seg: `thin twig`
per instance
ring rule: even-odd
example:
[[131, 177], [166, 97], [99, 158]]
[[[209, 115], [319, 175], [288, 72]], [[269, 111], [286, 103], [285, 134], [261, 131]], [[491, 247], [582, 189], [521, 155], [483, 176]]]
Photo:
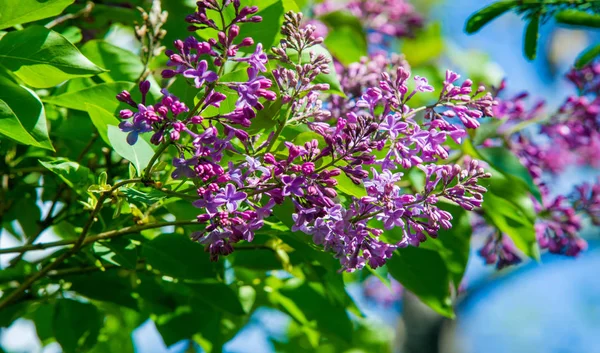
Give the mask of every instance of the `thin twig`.
[[[81, 247], [101, 240], [105, 240], [125, 235], [139, 232], [143, 230], [158, 228], [169, 226], [179, 226], [199, 224], [196, 220], [185, 220], [183, 221], [176, 221], [157, 223], [153, 223], [142, 225], [129, 226], [121, 229], [104, 232], [96, 235], [87, 237]], [[0, 249], [0, 254], [15, 253], [21, 253], [38, 250], [42, 250], [55, 247], [71, 245], [76, 243], [78, 239], [67, 239], [51, 242], [34, 244], [8, 248]]]
[[88, 1], [85, 7], [78, 11], [74, 13], [65, 14], [65, 15], [56, 18], [52, 21], [45, 25], [45, 27], [49, 29], [53, 27], [69, 20], [77, 18], [83, 16], [83, 17], [87, 17], [92, 11], [94, 7], [94, 3], [92, 1]]
[[59, 256], [56, 260], [45, 266], [40, 271], [29, 277], [16, 289], [8, 294], [6, 296], [0, 303], [0, 311], [7, 306], [13, 301], [17, 299], [38, 280], [54, 269], [59, 265], [79, 251], [79, 250], [84, 244], [87, 234], [91, 228], [97, 215], [100, 211], [106, 199], [112, 195], [112, 193], [120, 187], [129, 184], [141, 182], [141, 179], [128, 179], [117, 183], [112, 187], [110, 191], [103, 193], [98, 200], [96, 206], [92, 211], [89, 218], [77, 240], [75, 242], [73, 247], [68, 251]]
[[[66, 191], [67, 187], [65, 183], [62, 183], [58, 188], [47, 213], [43, 220], [39, 224], [38, 232], [33, 236], [27, 239], [26, 245], [33, 244], [41, 235], [45, 230], [52, 226], [60, 215], [67, 210], [68, 206], [67, 203], [57, 215], [53, 215], [55, 209], [62, 194]], [[94, 134], [86, 146], [82, 150], [76, 160], [77, 163], [80, 163], [96, 141], [99, 135], [98, 134]], [[20, 261], [21, 261], [24, 254], [22, 254], [12, 259], [11, 259], [9, 267], [13, 267]]]

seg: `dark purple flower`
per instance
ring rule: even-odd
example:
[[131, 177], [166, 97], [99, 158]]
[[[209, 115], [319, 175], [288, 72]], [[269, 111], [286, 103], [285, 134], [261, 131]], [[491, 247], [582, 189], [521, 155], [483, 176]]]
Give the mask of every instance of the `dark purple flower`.
[[480, 256], [484, 258], [486, 264], [496, 264], [496, 267], [499, 269], [518, 264], [522, 262], [521, 258], [519, 257], [513, 244], [509, 237], [505, 235], [498, 236], [494, 233], [488, 237], [484, 246], [478, 252]]
[[236, 211], [241, 201], [246, 200], [247, 194], [243, 192], [237, 192], [235, 186], [232, 184], [227, 184], [224, 190], [220, 194], [215, 195], [214, 200], [217, 204], [225, 205], [226, 209], [230, 212]]
[[380, 89], [376, 87], [368, 89], [365, 94], [362, 95], [360, 100], [358, 100], [356, 104], [358, 107], [367, 108], [371, 111], [373, 111], [378, 102], [382, 99], [383, 95]]
[[384, 130], [389, 132], [391, 138], [396, 139], [400, 133], [406, 132], [408, 124], [400, 119], [402, 118], [395, 114], [388, 114], [385, 118], [383, 122], [379, 125], [380, 129]]
[[258, 71], [262, 72], [266, 72], [267, 70], [266, 65], [268, 61], [268, 57], [266, 53], [264, 51], [263, 53], [263, 48], [262, 43], [258, 43], [256, 47], [255, 52], [250, 55], [247, 59], [247, 62]]
[[263, 97], [268, 100], [275, 100], [276, 96], [274, 92], [268, 90], [272, 84], [270, 80], [262, 76], [257, 76], [257, 70], [252, 67], [248, 68], [248, 82], [239, 84], [233, 88], [238, 92], [239, 97], [236, 103], [236, 108], [255, 107], [262, 109], [262, 104], [259, 103], [259, 98]]
[[123, 121], [119, 124], [119, 128], [124, 132], [128, 132], [127, 139], [128, 144], [133, 145], [137, 142], [139, 134], [152, 131], [152, 127], [143, 119], [134, 119], [133, 122], [129, 121]]
[[173, 158], [172, 162], [175, 169], [172, 173], [172, 178], [177, 179], [183, 177], [192, 178], [196, 176], [196, 175], [192, 167], [198, 164], [198, 158], [196, 157], [187, 160], [182, 157], [177, 158]]
[[217, 74], [213, 72], [208, 70], [208, 65], [205, 60], [201, 60], [198, 64], [197, 69], [188, 69], [183, 72], [183, 76], [187, 78], [194, 78], [195, 87], [199, 88], [203, 85], [205, 81], [210, 82], [216, 81], [218, 78]]
[[284, 185], [283, 190], [283, 195], [286, 196], [294, 195], [299, 196], [303, 196], [304, 194], [303, 188], [304, 188], [305, 179], [301, 177], [296, 177], [292, 175], [285, 175], [280, 179]]

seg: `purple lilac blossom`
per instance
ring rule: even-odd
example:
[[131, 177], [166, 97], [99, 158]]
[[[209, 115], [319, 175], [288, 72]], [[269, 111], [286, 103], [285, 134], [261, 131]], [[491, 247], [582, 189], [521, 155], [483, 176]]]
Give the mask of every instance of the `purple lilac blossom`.
[[[154, 105], [145, 102], [150, 83], [141, 83], [142, 103], [135, 103], [127, 91], [117, 97], [137, 110], [122, 110], [121, 116], [128, 124], [132, 118], [131, 132], [135, 137], [149, 128], [153, 133], [151, 140], [154, 144], [170, 143], [180, 152], [173, 160], [172, 178], [190, 178], [196, 187], [197, 198], [192, 204], [198, 208], [197, 220], [205, 227], [192, 234], [192, 239], [204, 245], [214, 261], [235, 251], [234, 244], [243, 241], [251, 242], [273, 212], [273, 208], [285, 203], [293, 209], [291, 230], [304, 233], [340, 261], [341, 269], [350, 272], [368, 266], [375, 268], [384, 265], [398, 247], [416, 246], [452, 226], [452, 214], [437, 206], [443, 197], [469, 211], [480, 207], [486, 190], [478, 182], [491, 176], [475, 161], [470, 161], [463, 166], [440, 163], [450, 156], [447, 137], [459, 139], [467, 129], [479, 127], [479, 119], [491, 115], [495, 101], [479, 87], [474, 91], [470, 80], [457, 85], [458, 75], [449, 70], [437, 102], [427, 107], [411, 107], [414, 95], [435, 90], [424, 77], [414, 76], [415, 88], [410, 92], [407, 81], [412, 74], [406, 65], [390, 66], [404, 61], [399, 57], [374, 56], [366, 72], [356, 72], [346, 86], [354, 90], [347, 100], [333, 104], [331, 112], [319, 97], [319, 93], [330, 89], [329, 85], [316, 82], [318, 75], [330, 73], [331, 59], [310, 49], [323, 42], [312, 25], [301, 27], [302, 14], [286, 13], [282, 29], [283, 38], [269, 59], [259, 42], [252, 53], [243, 56], [239, 48], [254, 45], [252, 37], [238, 40], [240, 23], [261, 21], [256, 7], [241, 7], [240, 1], [224, 2], [222, 6], [211, 0], [198, 1], [198, 10], [187, 18], [192, 30], [210, 28], [218, 32], [217, 37], [202, 43], [191, 37], [174, 43], [175, 50], [167, 52], [169, 68], [162, 73], [164, 78], [193, 79], [193, 85], [204, 94], [192, 111], [176, 97], [164, 90], [162, 99]], [[258, 110], [264, 109], [264, 100], [273, 101], [279, 96], [286, 113], [286, 123], [291, 127], [302, 125], [312, 137], [306, 142], [282, 142], [279, 134], [249, 133]], [[408, 168], [422, 168], [426, 178], [424, 190], [413, 191], [399, 186]], [[248, 80], [244, 82], [220, 82], [228, 61], [234, 61], [247, 68]], [[233, 6], [229, 23], [217, 24], [206, 13], [223, 11], [226, 6]], [[228, 98], [216, 88], [238, 93], [235, 108], [228, 112], [221, 103]], [[364, 191], [362, 196], [351, 196], [339, 184], [345, 179]], [[290, 57], [293, 52], [307, 51], [307, 62], [298, 66]], [[387, 35], [399, 35], [398, 27], [377, 24], [378, 30]], [[271, 65], [274, 82], [259, 74], [264, 71]], [[390, 19], [399, 18], [399, 11], [411, 10], [406, 6], [388, 14]], [[374, 7], [364, 7], [369, 15], [379, 10]], [[397, 1], [385, 1], [385, 6], [400, 5]], [[219, 113], [211, 113], [209, 106], [220, 107]], [[133, 128], [136, 121], [144, 123], [143, 128]], [[268, 90], [275, 82], [276, 90]]]

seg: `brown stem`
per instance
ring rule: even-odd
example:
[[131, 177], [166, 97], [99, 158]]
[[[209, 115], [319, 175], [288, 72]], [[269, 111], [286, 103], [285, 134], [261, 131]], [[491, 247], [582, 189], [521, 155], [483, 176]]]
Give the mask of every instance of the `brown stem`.
[[[178, 226], [200, 224], [195, 220], [187, 220], [185, 221], [177, 221], [157, 223], [142, 225], [137, 225], [123, 228], [119, 230], [114, 230], [97, 234], [86, 238], [81, 247], [97, 241], [109, 239], [129, 234], [136, 233], [143, 230], [158, 228], [169, 226]], [[0, 249], [0, 254], [15, 253], [22, 253], [30, 251], [47, 249], [50, 248], [75, 244], [78, 240], [70, 239], [53, 242], [34, 244], [2, 249]]]
[[69, 20], [77, 18], [83, 16], [83, 17], [87, 17], [92, 11], [94, 7], [94, 3], [91, 1], [86, 2], [86, 6], [77, 12], [64, 15], [56, 18], [52, 21], [45, 25], [45, 27], [49, 29], [53, 27]]

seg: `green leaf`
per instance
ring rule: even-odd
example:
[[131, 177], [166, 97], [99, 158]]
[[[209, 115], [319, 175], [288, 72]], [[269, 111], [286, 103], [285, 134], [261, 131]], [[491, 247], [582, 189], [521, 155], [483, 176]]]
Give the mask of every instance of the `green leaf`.
[[154, 314], [158, 316], [175, 312], [178, 307], [186, 305], [190, 302], [191, 294], [191, 290], [184, 283], [180, 282], [166, 281], [161, 276], [157, 276], [151, 273], [138, 273], [137, 276], [139, 280], [136, 289], [141, 300], [141, 305], [143, 312]]
[[110, 112], [114, 112], [118, 107], [120, 103], [115, 97], [118, 94], [124, 90], [131, 90], [135, 84], [127, 82], [111, 82], [109, 83], [103, 83], [87, 88], [78, 91], [65, 93], [57, 96], [51, 96], [44, 99], [44, 102], [76, 110], [87, 111], [89, 105], [95, 105], [104, 109]]
[[154, 154], [154, 152], [150, 144], [142, 138], [139, 138], [135, 145], [129, 145], [126, 139], [127, 133], [123, 132], [116, 126], [108, 125], [107, 135], [110, 142], [116, 153], [128, 160], [134, 165], [138, 175], [140, 175], [148, 164]]
[[468, 263], [470, 251], [470, 244], [472, 229], [469, 218], [469, 214], [465, 210], [458, 206], [449, 204], [443, 204], [439, 203], [440, 208], [451, 213], [453, 217], [451, 229], [441, 229], [436, 238], [430, 238], [421, 245], [422, 248], [436, 250], [443, 258], [447, 267], [451, 274], [454, 288], [457, 290], [461, 282]]
[[[162, 315], [154, 319], [156, 327], [162, 338], [166, 346], [169, 347], [174, 344], [183, 340], [188, 339], [199, 332], [202, 323], [207, 321], [207, 317], [205, 317], [204, 312], [200, 313], [196, 312], [189, 306], [179, 306], [171, 313]], [[213, 315], [209, 321], [216, 321], [215, 324], [219, 326], [219, 323]]]
[[35, 21], [42, 19], [56, 16], [63, 12], [65, 8], [75, 1], [73, 0], [48, 0], [44, 1], [36, 0], [20, 0], [16, 4], [14, 0], [0, 0], [0, 9], [3, 9], [0, 13], [0, 29], [11, 27], [18, 24], [22, 24]]
[[71, 290], [76, 292], [81, 295], [91, 299], [117, 304], [117, 305], [137, 310], [138, 306], [137, 300], [133, 297], [134, 291], [131, 278], [127, 272], [121, 273], [116, 270], [108, 270], [103, 272], [99, 271], [85, 274], [65, 276], [64, 280], [71, 283]]
[[524, 53], [527, 59], [532, 60], [536, 59], [538, 43], [539, 36], [540, 18], [540, 14], [538, 13], [532, 17], [530, 21], [527, 25], [524, 36]]
[[49, 343], [54, 340], [53, 328], [52, 328], [54, 312], [54, 304], [39, 304], [35, 309], [28, 317], [35, 323], [37, 335], [41, 342], [45, 345]]
[[427, 249], [409, 246], [409, 247], [397, 250], [387, 263], [388, 270], [392, 277], [417, 296], [424, 303], [437, 312], [447, 317], [454, 318], [450, 288], [450, 282], [452, 276], [441, 254], [436, 251]]
[[509, 1], [498, 1], [472, 14], [468, 19], [465, 26], [465, 30], [468, 34], [472, 34], [480, 30], [484, 26], [488, 23], [501, 15], [517, 5], [517, 2]]
[[[221, 102], [219, 108], [211, 105], [206, 108], [203, 112], [203, 116], [209, 117], [227, 113], [232, 112], [235, 108], [235, 104], [238, 98], [238, 94], [230, 89], [223, 87], [219, 87], [215, 88], [215, 92], [223, 93], [227, 98]], [[199, 100], [203, 95], [201, 91], [194, 100], [194, 104], [197, 104]]]
[[83, 38], [83, 36], [80, 28], [75, 26], [70, 26], [63, 30], [61, 33], [68, 41], [74, 44], [79, 43]]
[[199, 209], [192, 205], [191, 201], [182, 199], [171, 202], [171, 198], [169, 201], [165, 203], [165, 207], [168, 211], [170, 213], [174, 215], [179, 219], [193, 219], [197, 217], [199, 213]]
[[442, 26], [440, 22], [433, 22], [423, 29], [417, 31], [415, 38], [408, 38], [402, 41], [401, 52], [405, 55], [407, 60], [411, 65], [418, 66], [431, 61], [442, 53], [444, 46], [444, 40], [442, 34]]
[[[124, 194], [128, 201], [132, 202], [145, 204], [149, 206], [157, 202], [167, 198], [164, 193], [160, 191], [155, 189], [151, 189], [150, 191], [142, 191], [132, 188], [125, 187], [120, 189], [120, 192]], [[188, 217], [190, 219], [194, 218], [197, 214], [192, 217]], [[180, 217], [179, 213], [176, 215]]]
[[492, 193], [488, 192], [484, 198], [484, 202], [482, 206], [486, 220], [495, 226], [502, 232], [508, 235], [513, 241], [516, 247], [520, 249], [524, 254], [530, 257], [537, 258], [539, 253], [537, 250], [537, 243], [535, 233], [534, 224], [524, 215], [522, 211], [508, 201]]
[[120, 48], [102, 40], [91, 40], [81, 47], [81, 52], [90, 60], [95, 64], [110, 71], [99, 74], [100, 78], [107, 82], [121, 81], [136, 82], [142, 72], [144, 66], [139, 56], [127, 50]]
[[28, 145], [39, 146], [38, 142], [32, 137], [22, 125], [16, 115], [12, 110], [9, 105], [2, 100], [0, 100], [0, 134], [8, 137], [20, 143]]
[[[142, 73], [144, 66], [139, 56], [128, 50], [121, 48], [103, 40], [90, 40], [81, 48], [81, 52], [95, 64], [110, 71], [98, 75], [104, 82], [117, 82], [122, 81], [133, 82], [137, 82]], [[152, 74], [144, 78], [151, 83], [150, 88], [150, 96], [156, 99], [162, 96], [159, 84]]]
[[105, 323], [102, 332], [97, 343], [89, 353], [105, 353], [109, 352], [130, 353], [135, 353], [132, 337], [132, 333], [140, 324], [142, 318], [140, 314], [132, 310], [125, 310], [121, 307], [108, 311], [105, 319]]
[[247, 285], [245, 286], [241, 286], [238, 290], [239, 300], [243, 308], [246, 313], [250, 313], [255, 302], [256, 298], [256, 290], [251, 286]]
[[494, 169], [490, 170], [492, 177], [487, 180], [482, 182], [482, 186], [486, 187], [490, 193], [492, 193], [502, 198], [511, 203], [516, 207], [532, 222], [534, 222], [537, 216], [531, 194], [526, 185], [519, 179], [511, 175], [506, 175]]
[[257, 115], [251, 122], [251, 126], [245, 130], [250, 134], [257, 134], [262, 133], [266, 131], [272, 131], [276, 125], [276, 121], [279, 116], [279, 112], [282, 107], [282, 103], [280, 97], [275, 101], [266, 101], [264, 104], [264, 109], [257, 111]]
[[321, 145], [325, 144], [325, 141], [323, 137], [319, 134], [313, 131], [305, 131], [294, 136], [293, 142], [295, 145], [302, 146], [306, 143], [308, 142], [312, 142], [313, 140], [317, 140], [318, 144]]
[[585, 49], [578, 57], [575, 63], [575, 68], [580, 69], [590, 63], [596, 58], [600, 56], [600, 44], [596, 44], [598, 45], [593, 45]]
[[[14, 304], [9, 306], [1, 311], [0, 312], [0, 328], [6, 328], [10, 326], [14, 321], [23, 316], [23, 313], [27, 311], [28, 306], [28, 302], [18, 302]], [[5, 296], [9, 293], [5, 292], [4, 291], [3, 296]]]
[[242, 268], [260, 271], [279, 270], [283, 269], [282, 264], [270, 250], [257, 249], [252, 251], [236, 251], [231, 256], [230, 260], [235, 268]]
[[[492, 175], [490, 179], [483, 180], [481, 185], [488, 189], [488, 194], [492, 193], [500, 197], [510, 203], [520, 211], [526, 218], [532, 222], [534, 222], [537, 216], [532, 198], [531, 197], [531, 192], [526, 184], [520, 179], [513, 175], [506, 174], [492, 167], [488, 171]], [[471, 155], [475, 157], [483, 160], [479, 154]], [[484, 196], [484, 202], [486, 197]]]
[[19, 223], [22, 229], [24, 234], [27, 238], [31, 238], [39, 234], [41, 229], [38, 222], [41, 220], [41, 212], [38, 206], [37, 206], [35, 197], [31, 197], [30, 195], [22, 195], [15, 203], [13, 207], [16, 213], [16, 219]]
[[[303, 318], [304, 316], [308, 322], [315, 320], [317, 325], [318, 330], [325, 334], [332, 335], [343, 342], [349, 342], [352, 338], [352, 323], [345, 308], [336, 303], [329, 300], [325, 295], [323, 287], [314, 283], [310, 285], [305, 282], [298, 286], [294, 284], [280, 289], [281, 295], [289, 299], [295, 304], [296, 308], [288, 305], [281, 305], [290, 315], [303, 324], [307, 323]], [[295, 313], [299, 310], [302, 313]], [[280, 304], [285, 304], [285, 302], [280, 302]]]
[[130, 239], [122, 238], [116, 238], [106, 242], [98, 242], [94, 243], [93, 248], [94, 253], [98, 256], [110, 263], [132, 269], [136, 269], [137, 265], [137, 249]]
[[575, 9], [569, 9], [564, 11], [558, 12], [555, 16], [556, 21], [559, 23], [579, 26], [583, 26], [596, 28], [600, 28], [600, 14], [595, 14]]
[[243, 315], [246, 313], [241, 304], [238, 296], [235, 291], [223, 283], [218, 282], [191, 283], [186, 285], [192, 289], [194, 298], [202, 301], [206, 304], [215, 307], [215, 308], [234, 315]]
[[48, 135], [48, 130], [45, 111], [42, 103], [34, 92], [25, 87], [19, 85], [10, 78], [0, 73], [0, 133], [21, 143], [55, 151]]
[[[501, 181], [490, 182], [489, 187], [499, 189], [507, 189], [503, 192], [497, 192], [497, 195], [502, 195], [506, 193], [507, 198], [516, 204], [520, 204], [523, 194], [521, 191], [522, 188], [529, 191], [537, 200], [541, 202], [541, 195], [539, 189], [535, 184], [527, 169], [522, 165], [518, 158], [507, 149], [502, 147], [479, 149], [475, 148], [470, 140], [465, 140], [461, 146], [465, 153], [477, 159], [483, 160], [489, 164], [492, 168], [492, 178], [497, 178]], [[525, 213], [529, 214], [529, 211], [524, 209]], [[498, 173], [502, 173], [499, 177]], [[513, 183], [511, 187], [510, 183]]]
[[329, 50], [342, 64], [347, 65], [354, 62], [359, 62], [361, 58], [368, 55], [368, 47], [366, 35], [360, 20], [349, 12], [345, 11], [334, 11], [318, 18], [328, 25], [330, 31], [326, 37], [324, 43]]
[[79, 51], [74, 45], [61, 35], [44, 27], [38, 26], [30, 26], [23, 30], [8, 33], [0, 41], [0, 64], [12, 71], [28, 85], [38, 88], [46, 88], [55, 86], [62, 82], [74, 77], [91, 76], [103, 72], [103, 69], [95, 65], [83, 55]]
[[87, 107], [87, 111], [90, 117], [93, 124], [98, 131], [99, 135], [107, 145], [112, 146], [108, 137], [108, 125], [119, 126], [119, 120], [110, 112], [96, 105], [88, 104]]
[[523, 183], [532, 195], [541, 203], [541, 194], [531, 175], [527, 169], [513, 153], [509, 149], [502, 147], [494, 147], [479, 149], [477, 151], [483, 160], [487, 162], [493, 167], [506, 175], [513, 176], [521, 183]]
[[292, 218], [292, 214], [295, 213], [295, 208], [293, 202], [289, 198], [285, 198], [283, 204], [276, 204], [273, 208], [273, 215], [286, 226], [291, 229], [295, 223]]
[[78, 163], [70, 161], [65, 158], [60, 157], [45, 161], [39, 161], [43, 166], [58, 176], [71, 188], [85, 195], [89, 184], [91, 183], [91, 171], [87, 167], [79, 165]]
[[210, 260], [202, 245], [195, 242], [185, 235], [177, 234], [163, 234], [144, 244], [142, 248], [142, 255], [147, 258], [147, 263], [165, 275], [183, 279], [197, 279], [210, 277], [214, 276], [213, 265]]
[[83, 303], [70, 299], [60, 299], [56, 302], [53, 322], [54, 336], [63, 349], [65, 353], [71, 353], [85, 351], [93, 347], [97, 341], [98, 335], [102, 325], [102, 316], [98, 310], [94, 305], [87, 303]]
[[16, 280], [20, 280], [27, 277], [35, 272], [35, 268], [32, 264], [25, 261], [19, 261], [15, 266], [11, 267], [4, 268], [0, 273], [0, 283], [4, 284], [4, 283]]

